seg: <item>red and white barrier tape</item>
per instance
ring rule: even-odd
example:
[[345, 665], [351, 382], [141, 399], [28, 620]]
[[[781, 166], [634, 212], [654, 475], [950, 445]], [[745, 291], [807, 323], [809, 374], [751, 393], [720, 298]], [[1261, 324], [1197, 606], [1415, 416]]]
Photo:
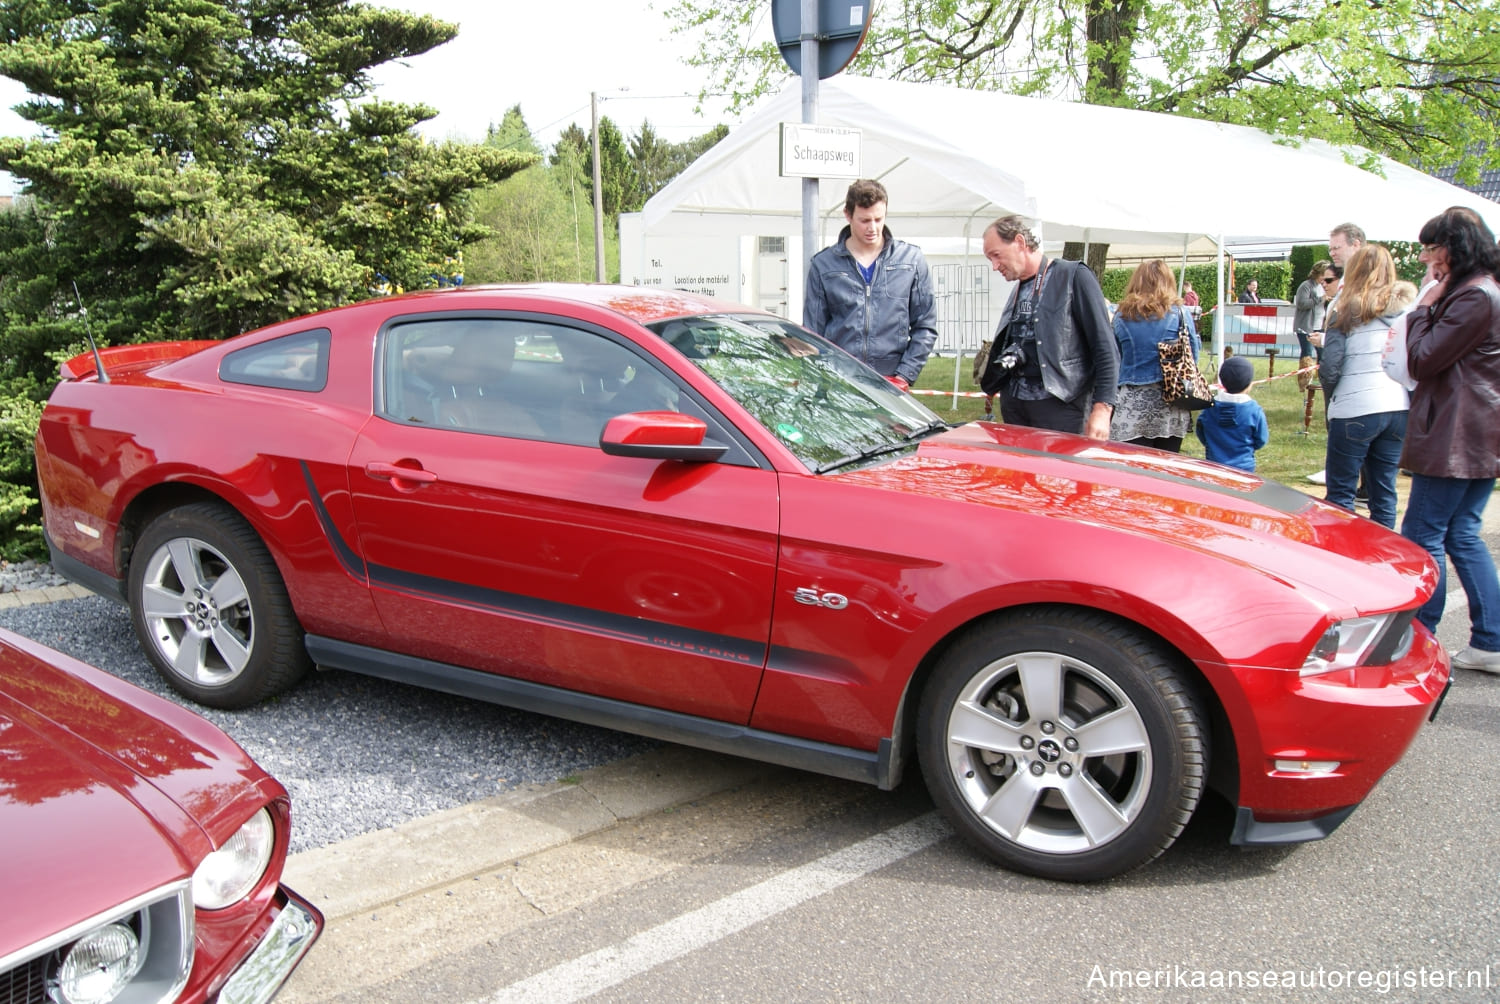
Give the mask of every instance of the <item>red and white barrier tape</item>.
[[[955, 397], [974, 399], [983, 399], [989, 396], [981, 392], [973, 392], [930, 389], [919, 389], [914, 388], [907, 390], [910, 394], [920, 396], [932, 396]], [[1253, 381], [1251, 386], [1268, 383], [1274, 380], [1280, 380], [1301, 375], [1305, 373], [1316, 373], [1319, 367], [1315, 364], [1311, 366]], [[1215, 384], [1210, 384], [1211, 389], [1218, 389], [1221, 385]]]

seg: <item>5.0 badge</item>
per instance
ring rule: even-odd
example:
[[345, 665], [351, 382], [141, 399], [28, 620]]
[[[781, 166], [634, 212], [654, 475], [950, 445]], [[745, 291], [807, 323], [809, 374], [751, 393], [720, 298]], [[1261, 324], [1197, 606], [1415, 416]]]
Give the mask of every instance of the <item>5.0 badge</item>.
[[842, 594], [834, 592], [820, 592], [814, 587], [802, 587], [796, 589], [794, 594], [796, 601], [803, 604], [819, 606], [833, 610], [844, 610], [849, 604], [848, 598]]

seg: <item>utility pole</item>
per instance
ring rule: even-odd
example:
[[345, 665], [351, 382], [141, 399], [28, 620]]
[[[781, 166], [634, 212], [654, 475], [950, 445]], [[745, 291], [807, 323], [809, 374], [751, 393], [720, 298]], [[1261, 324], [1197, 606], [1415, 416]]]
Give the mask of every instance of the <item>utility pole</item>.
[[591, 92], [592, 136], [592, 175], [596, 281], [601, 282], [606, 281], [603, 218], [603, 195], [601, 177], [601, 144], [600, 137], [597, 92]]

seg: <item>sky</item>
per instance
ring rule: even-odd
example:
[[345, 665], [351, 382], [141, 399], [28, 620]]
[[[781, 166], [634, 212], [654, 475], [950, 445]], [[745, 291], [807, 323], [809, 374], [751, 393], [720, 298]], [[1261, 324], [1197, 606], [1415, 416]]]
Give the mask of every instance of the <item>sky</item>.
[[[519, 103], [528, 125], [544, 145], [550, 145], [570, 122], [590, 128], [590, 92], [599, 93], [599, 115], [608, 116], [629, 136], [647, 119], [665, 140], [676, 142], [701, 134], [720, 122], [734, 124], [719, 102], [706, 102], [704, 116], [693, 113], [696, 93], [708, 77], [683, 63], [695, 45], [689, 36], [673, 36], [664, 13], [670, 0], [569, 0], [563, 4], [541, 0], [500, 3], [491, 0], [378, 0], [377, 5], [431, 15], [460, 25], [455, 40], [403, 63], [388, 63], [372, 72], [381, 98], [408, 103], [426, 103], [441, 112], [419, 128], [433, 139], [482, 140], [490, 123], [499, 124], [507, 108]], [[26, 98], [22, 86], [0, 76], [0, 136], [32, 135], [32, 126], [9, 109]], [[0, 171], [0, 195], [16, 192], [14, 180]]]

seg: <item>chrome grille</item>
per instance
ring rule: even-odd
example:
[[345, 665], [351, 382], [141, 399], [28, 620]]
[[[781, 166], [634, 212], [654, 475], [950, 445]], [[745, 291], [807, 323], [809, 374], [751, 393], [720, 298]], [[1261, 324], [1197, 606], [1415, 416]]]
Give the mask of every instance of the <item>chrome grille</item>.
[[45, 981], [47, 958], [43, 957], [19, 965], [6, 972], [0, 974], [0, 1004], [46, 1004]]

